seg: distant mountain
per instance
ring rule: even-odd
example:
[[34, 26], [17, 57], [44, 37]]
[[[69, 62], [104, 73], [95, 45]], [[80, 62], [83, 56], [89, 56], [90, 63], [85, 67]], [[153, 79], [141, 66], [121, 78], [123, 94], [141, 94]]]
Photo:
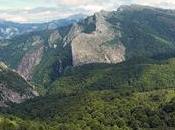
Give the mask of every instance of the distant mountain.
[[30, 24], [24, 23], [25, 24], [21, 23], [17, 23], [3, 20], [0, 20], [0, 40], [9, 39], [18, 35], [21, 35], [25, 33], [29, 33], [35, 31], [39, 31], [49, 29], [47, 30], [55, 29], [59, 27], [67, 26], [71, 24], [75, 23], [85, 18], [87, 16], [82, 14], [76, 14], [78, 15], [74, 15], [64, 19], [56, 20], [50, 22], [42, 23], [28, 23]]
[[8, 68], [3, 62], [0, 62], [0, 107], [5, 107], [11, 104], [12, 103], [20, 103], [28, 99], [33, 98], [38, 95], [36, 91], [34, 91], [33, 87], [19, 75], [15, 72], [9, 69]]

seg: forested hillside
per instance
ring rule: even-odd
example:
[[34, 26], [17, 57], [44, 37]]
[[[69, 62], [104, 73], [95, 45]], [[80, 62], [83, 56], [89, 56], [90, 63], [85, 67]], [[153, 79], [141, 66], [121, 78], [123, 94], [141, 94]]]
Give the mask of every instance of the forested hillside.
[[33, 86], [30, 84], [19, 75], [15, 72], [11, 70], [2, 62], [0, 62], [0, 107], [6, 107], [11, 104], [14, 103], [20, 103], [28, 99], [33, 98], [36, 96], [38, 96], [38, 94], [35, 90], [34, 86]]
[[1, 111], [3, 114], [1, 124], [7, 123], [6, 127], [10, 125], [11, 129], [22, 129], [26, 128], [28, 130], [32, 129], [41, 130], [39, 129], [48, 130], [54, 130], [58, 129], [63, 130], [106, 130], [106, 129], [113, 130], [124, 130], [135, 129], [133, 130], [141, 129], [152, 130], [153, 128], [160, 129], [175, 129], [173, 112], [175, 111], [174, 106], [174, 99], [175, 95], [174, 90], [174, 65], [175, 61], [173, 57], [172, 59], [160, 61], [156, 61], [148, 59], [143, 59], [133, 62], [132, 60], [128, 62], [116, 65], [98, 64], [86, 65], [81, 67], [73, 68], [69, 71], [61, 78], [52, 85], [46, 96], [36, 98], [18, 105], [13, 105], [8, 109], [2, 109]]

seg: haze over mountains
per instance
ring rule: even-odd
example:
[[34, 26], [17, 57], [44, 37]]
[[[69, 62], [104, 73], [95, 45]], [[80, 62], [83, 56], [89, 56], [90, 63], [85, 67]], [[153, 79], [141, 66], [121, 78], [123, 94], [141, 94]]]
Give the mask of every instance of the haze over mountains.
[[163, 129], [170, 130], [175, 128], [174, 107], [175, 102], [174, 97], [175, 73], [175, 11], [147, 6], [135, 5], [129, 5], [125, 6], [121, 6], [115, 11], [104, 11], [98, 12], [91, 16], [86, 17], [80, 14], [66, 19], [39, 24], [21, 24], [4, 21], [0, 21], [0, 61], [2, 61], [0, 65], [0, 103], [1, 107], [0, 126], [3, 130], [69, 130], [157, 130]]
[[15, 36], [25, 34], [23, 33], [28, 33], [36, 31], [47, 30], [47, 29], [50, 30], [55, 29], [59, 27], [67, 26], [77, 22], [85, 18], [87, 16], [82, 14], [76, 14], [78, 15], [73, 15], [65, 19], [54, 20], [49, 22], [46, 21], [45, 23], [18, 23], [2, 20], [0, 20], [0, 38], [1, 40], [5, 39], [9, 39]]

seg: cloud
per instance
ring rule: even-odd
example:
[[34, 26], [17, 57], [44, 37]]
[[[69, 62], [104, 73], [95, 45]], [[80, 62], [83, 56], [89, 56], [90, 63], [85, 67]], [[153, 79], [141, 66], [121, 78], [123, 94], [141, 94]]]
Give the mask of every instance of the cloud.
[[146, 5], [158, 7], [169, 9], [175, 9], [175, 0], [135, 0], [134, 3], [141, 4], [142, 5]]
[[[127, 4], [137, 4], [154, 6], [158, 7], [175, 9], [175, 0], [25, 0], [22, 5], [24, 5], [17, 8], [8, 10], [6, 9], [5, 11], [2, 7], [1, 9], [2, 5], [1, 3], [0, 9], [1, 15], [0, 14], [0, 19], [2, 19], [19, 22], [40, 22], [63, 18], [68, 17], [68, 16], [81, 13], [90, 15], [101, 10], [108, 10], [108, 11], [117, 9], [120, 5]], [[18, 4], [20, 0], [12, 0], [14, 1], [18, 1]]]
[[[5, 20], [18, 22], [25, 23], [30, 23], [37, 22], [35, 23], [41, 22], [45, 22], [58, 19], [62, 19], [70, 16], [76, 14], [76, 10], [71, 9], [67, 10], [66, 9], [50, 8], [36, 8], [34, 9], [30, 9], [14, 10], [1, 10], [0, 13], [1, 11], [0, 19], [4, 19]], [[82, 12], [84, 11], [80, 11], [78, 12]]]
[[0, 19], [4, 19], [10, 21], [12, 21], [25, 22], [23, 23], [28, 22], [28, 21], [29, 20], [24, 17], [17, 15], [11, 15], [7, 13], [3, 12], [5, 13], [1, 13], [0, 18]]

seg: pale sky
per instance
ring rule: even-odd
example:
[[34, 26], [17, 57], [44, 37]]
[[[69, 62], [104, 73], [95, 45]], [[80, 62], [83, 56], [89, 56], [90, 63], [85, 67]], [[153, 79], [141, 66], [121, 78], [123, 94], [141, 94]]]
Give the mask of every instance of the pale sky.
[[26, 23], [27, 22], [40, 22], [63, 18], [68, 17], [68, 16], [81, 13], [86, 14], [92, 14], [101, 10], [107, 10], [111, 11], [112, 10], [116, 10], [120, 5], [131, 4], [136, 4], [147, 5], [171, 9], [175, 9], [175, 0], [0, 0], [0, 19], [1, 19], [18, 22], [22, 22]]

